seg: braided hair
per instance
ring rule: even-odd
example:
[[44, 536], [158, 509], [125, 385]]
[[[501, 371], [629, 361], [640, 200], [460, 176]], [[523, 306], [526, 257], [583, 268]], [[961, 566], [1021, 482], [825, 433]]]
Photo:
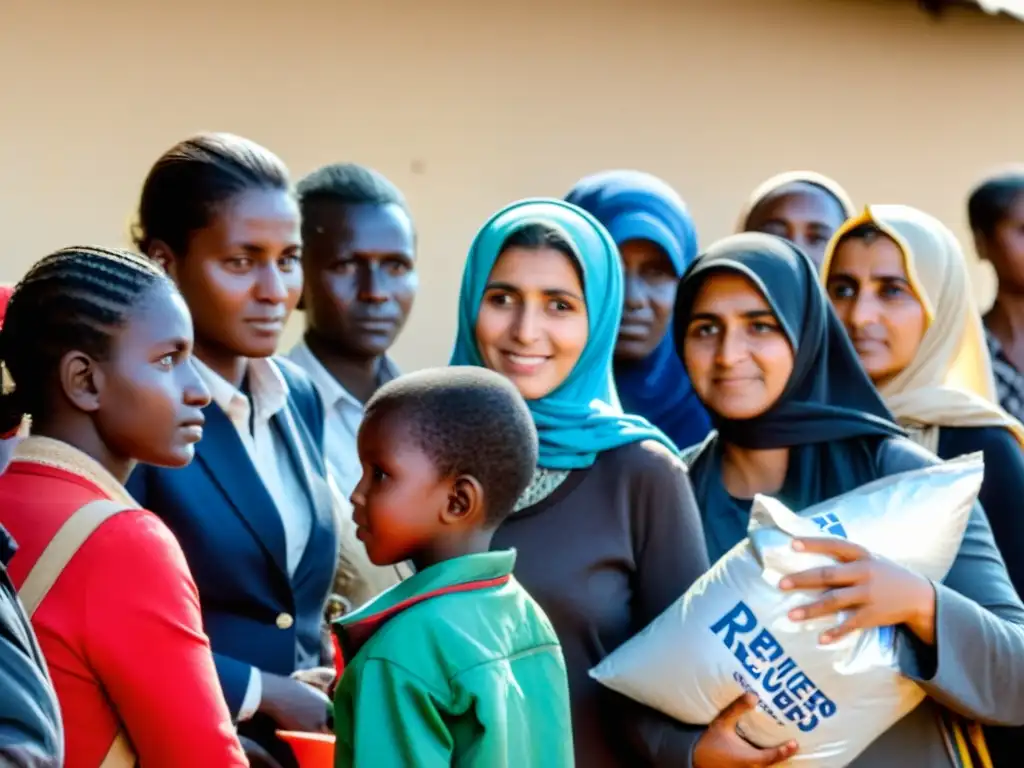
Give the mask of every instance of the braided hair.
[[214, 210], [244, 192], [256, 189], [290, 190], [289, 172], [282, 160], [269, 150], [253, 141], [228, 133], [201, 133], [180, 142], [165, 152], [151, 168], [143, 185], [136, 221], [132, 228], [132, 238], [137, 250], [151, 256], [151, 247], [155, 241], [163, 242], [178, 258], [185, 255], [191, 235], [209, 225]]
[[0, 359], [14, 386], [0, 394], [0, 435], [16, 430], [26, 413], [38, 422], [46, 417], [48, 386], [62, 357], [71, 350], [79, 350], [97, 360], [103, 360], [109, 352], [113, 337], [125, 324], [130, 313], [161, 282], [171, 283], [162, 270], [150, 260], [129, 251], [90, 246], [76, 246], [61, 249], [37, 262], [14, 288], [0, 331]]

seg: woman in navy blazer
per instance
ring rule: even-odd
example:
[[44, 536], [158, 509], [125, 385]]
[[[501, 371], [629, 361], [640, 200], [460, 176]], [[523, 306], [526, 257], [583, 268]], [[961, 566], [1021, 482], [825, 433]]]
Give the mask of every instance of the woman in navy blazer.
[[320, 657], [323, 614], [338, 558], [339, 534], [323, 456], [324, 407], [307, 376], [287, 360], [272, 357], [288, 317], [299, 300], [302, 285], [299, 214], [284, 164], [268, 150], [238, 136], [206, 133], [181, 142], [162, 156], [150, 171], [142, 190], [136, 235], [138, 248], [165, 266], [191, 310], [195, 327], [195, 363], [212, 394], [203, 437], [191, 466], [177, 471], [140, 465], [127, 486], [140, 503], [160, 516], [178, 536], [199, 589], [204, 619], [224, 692], [241, 734], [254, 740], [284, 765], [295, 764], [288, 748], [274, 736], [274, 729], [318, 731], [327, 726], [327, 699], [322, 691], [295, 678], [313, 680], [327, 660]]

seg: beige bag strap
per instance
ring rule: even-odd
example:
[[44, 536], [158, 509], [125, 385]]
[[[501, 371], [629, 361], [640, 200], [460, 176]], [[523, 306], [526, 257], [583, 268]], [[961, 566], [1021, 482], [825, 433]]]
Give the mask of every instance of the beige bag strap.
[[[30, 618], [34, 613], [67, 565], [93, 532], [107, 520], [119, 513], [134, 508], [115, 501], [103, 499], [85, 504], [73, 513], [60, 528], [30, 571], [19, 591], [19, 596]], [[109, 750], [99, 768], [134, 768], [137, 760], [123, 731], [119, 729]]]
[[19, 595], [27, 614], [31, 617], [69, 562], [93, 532], [104, 522], [116, 514], [131, 508], [126, 505], [107, 499], [102, 499], [84, 504], [66, 520], [35, 563], [19, 590]]
[[134, 768], [137, 764], [135, 755], [123, 731], [119, 730], [116, 735], [114, 741], [99, 768]]

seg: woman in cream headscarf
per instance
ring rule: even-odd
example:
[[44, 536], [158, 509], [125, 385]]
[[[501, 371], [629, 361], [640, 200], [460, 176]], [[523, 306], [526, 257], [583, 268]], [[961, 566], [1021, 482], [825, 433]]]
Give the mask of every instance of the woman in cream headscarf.
[[737, 232], [761, 232], [785, 238], [805, 252], [817, 266], [821, 264], [827, 244], [846, 219], [855, 214], [856, 210], [847, 192], [832, 178], [810, 171], [790, 171], [774, 176], [755, 188], [741, 214], [737, 228]]
[[822, 273], [829, 295], [850, 336], [862, 362], [896, 418], [918, 443], [945, 459], [980, 450], [985, 454], [986, 472], [980, 496], [1017, 591], [1024, 594], [1024, 518], [1019, 509], [1024, 493], [1024, 427], [996, 404], [995, 386], [980, 315], [973, 299], [967, 264], [955, 236], [938, 220], [906, 205], [869, 206], [861, 216], [849, 220], [838, 232], [827, 250]]
[[[983, 451], [986, 467], [979, 499], [986, 512], [1017, 593], [1024, 594], [1024, 515], [1019, 514], [1024, 491], [1024, 426], [999, 407], [980, 314], [973, 299], [970, 278], [961, 247], [952, 232], [938, 220], [914, 208], [900, 205], [876, 205], [846, 222], [829, 244], [822, 267], [823, 280], [863, 364], [899, 423], [907, 429], [911, 438], [944, 459], [978, 451]], [[995, 766], [1018, 765], [1022, 729], [985, 729]]]

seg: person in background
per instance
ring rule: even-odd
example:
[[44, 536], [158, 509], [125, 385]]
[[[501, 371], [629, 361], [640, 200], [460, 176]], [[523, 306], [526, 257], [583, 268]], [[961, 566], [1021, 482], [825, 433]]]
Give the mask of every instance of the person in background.
[[[0, 521], [20, 547], [10, 563], [10, 575], [31, 618], [55, 686], [64, 719], [67, 768], [119, 767], [176, 768], [185, 765], [247, 766], [217, 679], [200, 611], [199, 595], [178, 542], [163, 523], [128, 494], [123, 485], [136, 461], [179, 467], [189, 464], [200, 437], [209, 394], [190, 363], [194, 333], [188, 311], [176, 288], [154, 264], [131, 252], [78, 246], [59, 251], [38, 262], [15, 288], [0, 336], [0, 358], [13, 379], [13, 388], [0, 396], [0, 430], [15, 428], [27, 413], [32, 419], [32, 435], [18, 444], [11, 464], [0, 478]], [[30, 705], [46, 711], [45, 696]], [[14, 695], [5, 687], [1, 699]]]
[[835, 180], [812, 171], [794, 171], [780, 174], [768, 179], [755, 189], [740, 217], [737, 232], [760, 232], [785, 238], [802, 249], [816, 266], [820, 266], [827, 246], [833, 235], [848, 217], [855, 215], [857, 211], [846, 191]]
[[696, 256], [698, 247], [694, 223], [683, 200], [668, 184], [652, 175], [636, 171], [622, 170], [597, 173], [580, 180], [564, 199], [589, 212], [605, 226], [617, 244], [625, 275], [624, 306], [615, 350], [614, 367], [616, 389], [624, 410], [644, 417], [682, 448], [701, 442], [710, 430], [710, 420], [691, 387], [676, 353], [671, 330], [671, 316], [678, 279]]
[[[0, 525], [0, 689], [5, 693], [0, 698], [0, 754], [3, 764], [21, 768], [64, 765], [64, 738], [59, 707], [53, 685], [35, 635], [8, 574], [7, 568], [18, 547], [6, 530]], [[19, 438], [20, 424], [0, 439], [0, 473], [6, 468]], [[14, 286], [0, 284], [0, 330]], [[5, 371], [0, 371], [3, 375], [5, 388], [12, 386]]]
[[[903, 435], [860, 363], [807, 255], [788, 241], [763, 234], [738, 234], [717, 242], [698, 258], [682, 280], [675, 309], [676, 338], [691, 381], [712, 417], [717, 432], [686, 458], [714, 558], [745, 538], [754, 494], [772, 494], [797, 511], [889, 475], [935, 464], [939, 460]], [[950, 768], [961, 765], [947, 747], [984, 749], [977, 729], [963, 724], [962, 717], [1008, 725], [1024, 724], [1024, 606], [1014, 590], [981, 505], [975, 505], [955, 562], [943, 583], [933, 583], [842, 539], [802, 539], [801, 548], [838, 560], [838, 564], [790, 576], [781, 584], [784, 589], [827, 592], [788, 616], [795, 622], [841, 613], [848, 619], [822, 634], [821, 643], [836, 642], [855, 628], [897, 626], [899, 669], [927, 693], [925, 701], [877, 740], [851, 764], [851, 768]], [[693, 768], [771, 765], [793, 756], [795, 743], [757, 751], [736, 734], [734, 707], [707, 729], [693, 752]], [[756, 701], [743, 701], [740, 709], [756, 707]]]
[[997, 292], [993, 306], [984, 319], [986, 337], [994, 372], [998, 401], [1003, 408], [1019, 421], [1024, 421], [1024, 168], [1007, 170], [986, 179], [971, 192], [968, 201], [968, 216], [978, 257], [992, 264], [997, 280]]
[[[7, 466], [15, 447], [22, 437], [27, 436], [27, 431], [24, 421], [4, 435], [0, 435], [0, 473]], [[0, 328], [2, 328], [3, 320], [6, 314], [6, 309], [14, 288], [12, 285], [0, 285]], [[10, 386], [9, 377], [6, 371], [0, 370], [0, 386]]]
[[[1017, 592], [1024, 593], [1024, 523], [1019, 512], [1024, 492], [1024, 426], [998, 406], [981, 317], [974, 302], [966, 261], [954, 234], [935, 218], [905, 205], [879, 205], [848, 221], [837, 234], [826, 255], [822, 276], [837, 314], [843, 322], [864, 367], [898, 421], [915, 441], [944, 460], [982, 451], [985, 462], [985, 475], [979, 496]], [[1024, 741], [1017, 730], [989, 731], [989, 746], [999, 765], [1012, 765], [1019, 757]]]
[[59, 705], [40, 647], [6, 568], [18, 548], [7, 531], [0, 525], [0, 690], [4, 691], [0, 699], [0, 764], [14, 768], [59, 768], [64, 765], [64, 737]]
[[[401, 192], [379, 172], [353, 163], [324, 166], [300, 181], [297, 186], [302, 222], [304, 288], [301, 307], [305, 312], [306, 328], [303, 340], [292, 349], [288, 357], [310, 376], [325, 402], [325, 452], [331, 477], [342, 497], [347, 500], [361, 475], [356, 440], [366, 400], [383, 384], [399, 376], [397, 367], [387, 354], [408, 319], [418, 288], [413, 220]], [[343, 548], [335, 591], [358, 606], [410, 573], [404, 564], [376, 569], [367, 562], [348, 562], [362, 556], [356, 547]], [[367, 577], [354, 583], [351, 574], [361, 574]]]
[[541, 768], [573, 768], [572, 732], [565, 664], [554, 629], [540, 607], [514, 578], [515, 550], [488, 552], [493, 535], [531, 479], [537, 459], [537, 435], [528, 410], [517, 390], [506, 379], [484, 369], [463, 367], [417, 372], [384, 386], [370, 399], [358, 442], [363, 474], [352, 496], [361, 537], [375, 563], [414, 562], [417, 574], [334, 625], [347, 659], [335, 696], [336, 766], [363, 768], [400, 765]]
[[326, 450], [331, 472], [341, 493], [348, 498], [362, 474], [355, 445], [365, 402], [382, 385], [399, 376], [398, 368], [387, 354], [404, 327], [414, 303], [418, 286], [416, 267], [416, 235], [409, 209], [399, 189], [380, 173], [357, 164], [336, 164], [322, 167], [298, 182], [297, 189], [302, 217], [304, 287], [301, 308], [305, 311], [306, 329], [302, 340], [288, 356], [308, 373], [327, 402]]
[[195, 366], [213, 398], [204, 410], [207, 426], [194, 463], [179, 470], [139, 464], [128, 483], [133, 495], [165, 521], [181, 542], [195, 577], [222, 687], [241, 734], [257, 743], [285, 766], [294, 764], [291, 751], [274, 730], [325, 731], [329, 702], [324, 691], [333, 674], [323, 653], [323, 613], [339, 554], [338, 525], [323, 453], [324, 406], [305, 373], [287, 360], [272, 357], [302, 289], [300, 217], [285, 165], [266, 148], [230, 133], [194, 135], [171, 148], [154, 164], [142, 188], [136, 237], [139, 249], [164, 268], [180, 290], [195, 322]]
[[623, 298], [623, 274], [618, 249], [605, 228], [582, 209], [560, 200], [524, 200], [500, 210], [484, 224], [470, 247], [460, 293], [458, 329], [451, 365], [480, 365], [508, 377], [526, 400], [539, 435], [539, 457], [533, 479], [493, 538], [493, 548], [517, 550], [516, 577], [550, 617], [563, 648], [569, 680], [576, 764], [590, 768], [626, 768], [642, 764], [687, 765], [693, 734], [662, 716], [602, 687], [587, 674], [595, 664], [654, 619], [689, 587], [708, 567], [699, 515], [682, 462], [672, 441], [640, 416], [623, 414], [617, 403], [612, 376], [612, 360]]

